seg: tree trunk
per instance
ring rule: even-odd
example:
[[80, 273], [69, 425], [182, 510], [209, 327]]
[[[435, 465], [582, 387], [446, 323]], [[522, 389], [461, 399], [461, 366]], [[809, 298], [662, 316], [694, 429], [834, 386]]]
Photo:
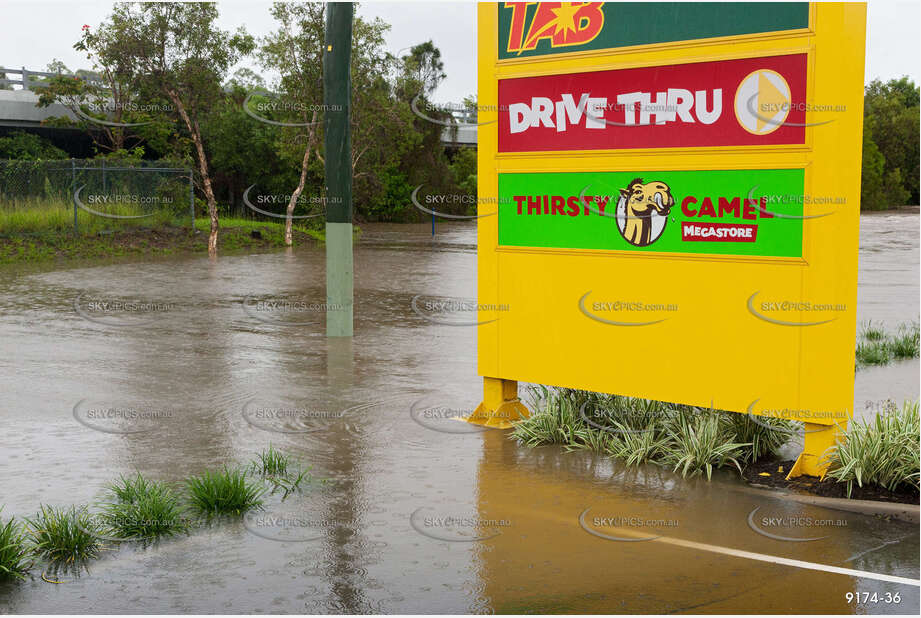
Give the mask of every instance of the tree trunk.
[[317, 120], [318, 111], [314, 109], [310, 127], [308, 127], [308, 142], [304, 157], [302, 161], [299, 183], [297, 187], [292, 194], [287, 206], [285, 226], [285, 245], [290, 247], [293, 243], [293, 212], [296, 206], [296, 203], [305, 185], [307, 172], [311, 151], [314, 146], [316, 133], [316, 129], [314, 124]]
[[208, 242], [209, 257], [216, 255], [219, 224], [216, 201], [213, 191], [206, 156], [204, 150], [199, 127], [197, 121], [193, 122], [188, 115], [180, 99], [175, 91], [169, 90], [167, 94], [176, 107], [179, 114], [190, 133], [195, 148], [204, 191], [210, 219], [210, 232]]

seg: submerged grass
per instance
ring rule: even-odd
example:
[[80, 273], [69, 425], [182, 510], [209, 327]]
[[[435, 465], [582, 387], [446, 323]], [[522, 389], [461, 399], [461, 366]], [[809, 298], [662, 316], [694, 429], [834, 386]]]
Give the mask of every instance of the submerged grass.
[[35, 552], [54, 563], [69, 563], [82, 561], [97, 557], [100, 549], [100, 539], [101, 531], [98, 524], [84, 507], [78, 510], [74, 505], [68, 508], [57, 508], [40, 504], [40, 510], [34, 517], [25, 519], [28, 525], [27, 532], [34, 547]]
[[888, 364], [894, 360], [903, 360], [918, 357], [921, 349], [921, 329], [917, 322], [901, 324], [895, 333], [888, 332], [880, 325], [869, 322], [863, 326], [859, 332], [855, 356], [857, 366], [882, 365]]
[[301, 469], [290, 456], [277, 450], [270, 444], [268, 448], [259, 453], [252, 461], [249, 468], [273, 484], [272, 493], [278, 490], [284, 491], [283, 500], [290, 494], [299, 489], [302, 482], [311, 479], [309, 472], [310, 468]]
[[264, 489], [248, 478], [245, 470], [223, 468], [221, 471], [206, 471], [200, 475], [190, 477], [186, 481], [191, 507], [204, 514], [222, 514], [241, 515], [247, 511], [261, 506]]
[[113, 500], [102, 505], [102, 522], [116, 537], [128, 540], [146, 540], [171, 536], [188, 530], [190, 523], [184, 512], [180, 499], [171, 488], [161, 482], [147, 480], [139, 473], [134, 477], [122, 477], [107, 487]]
[[256, 459], [252, 460], [252, 467], [257, 473], [265, 475], [283, 475], [287, 474], [290, 460], [289, 456], [284, 454], [277, 450], [270, 443], [269, 447], [258, 454]]
[[4, 524], [0, 519], [0, 581], [10, 579], [24, 579], [32, 566], [32, 550], [29, 546], [27, 537], [22, 525], [12, 518]]
[[875, 484], [892, 491], [908, 487], [919, 488], [919, 477], [921, 466], [918, 444], [919, 436], [919, 402], [905, 402], [901, 409], [886, 409], [870, 420], [855, 421], [838, 441], [835, 448], [828, 456], [830, 464], [827, 477], [839, 482], [847, 483], [847, 491], [850, 498], [854, 483], [861, 487], [865, 484]]

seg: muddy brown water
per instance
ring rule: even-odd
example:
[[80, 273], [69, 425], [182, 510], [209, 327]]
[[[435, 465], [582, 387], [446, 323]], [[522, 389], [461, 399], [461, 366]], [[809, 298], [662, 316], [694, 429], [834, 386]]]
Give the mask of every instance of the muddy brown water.
[[[530, 449], [516, 445], [503, 432], [479, 430], [453, 419], [478, 404], [481, 386], [475, 363], [475, 328], [428, 321], [411, 308], [414, 296], [423, 310], [439, 300], [475, 297], [476, 227], [441, 223], [433, 240], [427, 226], [367, 225], [356, 250], [355, 336], [352, 342], [324, 337], [324, 253], [312, 247], [266, 254], [91, 263], [0, 268], [0, 501], [3, 517], [32, 515], [39, 504], [95, 504], [107, 481], [137, 471], [171, 483], [206, 469], [247, 460], [270, 443], [310, 465], [317, 481], [300, 495], [267, 497], [265, 511], [237, 521], [201, 525], [185, 536], [150, 545], [106, 543], [103, 555], [80, 572], [54, 575], [62, 584], [45, 583], [38, 574], [26, 582], [0, 585], [0, 611], [28, 613], [430, 613], [549, 612], [610, 613], [918, 613], [918, 586], [782, 564], [784, 559], [911, 579], [919, 578], [918, 526], [789, 502], [748, 489], [728, 471], [689, 481], [658, 467], [625, 468], [606, 458], [549, 447]], [[896, 324], [918, 318], [918, 215], [863, 216], [858, 319]], [[861, 371], [856, 379], [855, 410], [872, 410], [875, 401], [918, 397], [918, 361]], [[848, 601], [848, 593], [877, 593], [864, 602]], [[458, 323], [475, 321], [461, 310], [446, 319]]]

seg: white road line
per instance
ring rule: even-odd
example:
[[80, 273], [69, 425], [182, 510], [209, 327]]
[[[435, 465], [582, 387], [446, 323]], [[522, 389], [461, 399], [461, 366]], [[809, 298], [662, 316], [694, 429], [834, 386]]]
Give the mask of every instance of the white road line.
[[[620, 533], [654, 543], [663, 543], [681, 547], [758, 561], [784, 565], [805, 569], [839, 574], [913, 586], [921, 587], [921, 580], [827, 565], [775, 556], [675, 538], [664, 536], [659, 536], [652, 538], [638, 533], [634, 530], [617, 528]], [[590, 509], [583, 511], [579, 519], [581, 527], [587, 532], [591, 532], [589, 528], [585, 525], [583, 519]], [[612, 543], [618, 539], [611, 538]], [[596, 534], [604, 539], [604, 535]]]
[[806, 569], [852, 576], [876, 580], [921, 587], [921, 580], [907, 578], [833, 566], [774, 556], [707, 544], [666, 537], [659, 537], [653, 541], [694, 549], [754, 560], [796, 567]]

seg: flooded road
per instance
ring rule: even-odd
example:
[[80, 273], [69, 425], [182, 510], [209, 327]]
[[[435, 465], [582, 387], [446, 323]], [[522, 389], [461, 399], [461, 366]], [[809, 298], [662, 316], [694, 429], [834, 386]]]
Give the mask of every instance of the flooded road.
[[[112, 544], [83, 574], [56, 585], [34, 579], [0, 587], [0, 611], [24, 613], [510, 613], [537, 612], [622, 613], [918, 613], [918, 587], [902, 580], [919, 578], [917, 525], [794, 503], [745, 486], [731, 473], [717, 473], [713, 481], [685, 480], [658, 467], [624, 468], [608, 459], [551, 447], [521, 448], [502, 433], [456, 422], [479, 402], [483, 383], [476, 372], [476, 314], [454, 316], [450, 326], [412, 309], [416, 299], [473, 299], [476, 291], [476, 228], [470, 224], [440, 224], [433, 240], [427, 226], [365, 225], [355, 253], [355, 339], [327, 340], [324, 334], [324, 252], [310, 248], [267, 254], [82, 265], [78, 268], [5, 268], [0, 271], [0, 503], [3, 517], [32, 515], [39, 504], [94, 504], [108, 481], [135, 471], [172, 483], [203, 470], [246, 461], [270, 444], [299, 458], [318, 480], [300, 495], [267, 497], [265, 512], [210, 526], [147, 547]], [[895, 324], [918, 319], [918, 215], [876, 215], [862, 218], [859, 318]], [[855, 410], [869, 401], [918, 397], [918, 361], [858, 373]], [[876, 600], [854, 601], [855, 593], [876, 593]]]

